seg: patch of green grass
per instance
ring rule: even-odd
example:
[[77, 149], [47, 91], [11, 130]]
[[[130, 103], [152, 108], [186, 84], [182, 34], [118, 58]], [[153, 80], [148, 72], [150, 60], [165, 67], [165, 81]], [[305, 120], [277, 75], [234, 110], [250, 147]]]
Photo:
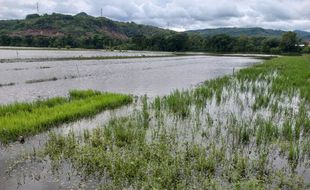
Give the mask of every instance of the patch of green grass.
[[106, 109], [115, 108], [122, 105], [130, 103], [133, 100], [130, 96], [118, 94], [106, 93], [102, 93], [94, 91], [79, 91], [75, 90], [70, 92], [69, 98], [54, 98], [46, 100], [42, 100], [31, 103], [19, 103], [3, 106], [0, 107], [0, 140], [5, 143], [16, 140], [20, 136], [29, 136], [48, 129], [49, 128], [59, 124], [71, 121], [84, 117], [92, 116]]

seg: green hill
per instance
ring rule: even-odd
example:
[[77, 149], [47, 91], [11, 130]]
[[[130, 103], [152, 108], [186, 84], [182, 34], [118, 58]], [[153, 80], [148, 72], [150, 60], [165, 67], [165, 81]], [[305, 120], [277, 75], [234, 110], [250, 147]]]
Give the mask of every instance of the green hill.
[[[279, 53], [287, 51], [281, 45], [281, 36], [286, 32], [279, 30], [269, 30], [261, 28], [225, 28], [178, 32], [147, 25], [138, 24], [131, 22], [123, 22], [115, 21], [102, 17], [95, 17], [82, 13], [75, 15], [67, 15], [54, 13], [50, 15], [46, 14], [42, 15], [35, 14], [29, 15], [24, 19], [18, 20], [0, 20], [0, 46], [48, 47], [59, 48], [77, 48], [100, 49], [121, 49], [161, 51], [197, 51], [220, 52], [250, 52]], [[299, 37], [305, 40], [310, 39], [310, 33], [302, 31], [296, 31]], [[292, 41], [294, 47], [298, 40], [294, 34]], [[268, 37], [279, 37], [279, 39], [272, 39]], [[240, 38], [237, 36], [248, 36]]]
[[71, 35], [74, 37], [86, 36], [101, 35], [114, 39], [125, 40], [131, 37], [142, 34], [146, 36], [157, 34], [166, 34], [174, 32], [172, 31], [163, 29], [151, 26], [145, 25], [141, 25], [131, 22], [129, 23], [113, 21], [109, 19], [102, 17], [95, 17], [88, 15], [85, 13], [80, 13], [73, 16], [54, 13], [50, 15], [46, 14], [42, 16], [36, 14], [28, 15], [26, 19], [20, 20], [0, 20], [0, 34], [5, 34], [11, 36], [46, 36], [51, 37], [67, 35]]
[[[220, 34], [226, 34], [232, 36], [241, 36], [260, 37], [281, 37], [283, 33], [287, 32], [285, 31], [279, 30], [265, 29], [256, 27], [254, 28], [225, 28], [209, 29], [195, 30], [187, 31], [187, 33], [196, 34], [200, 34], [204, 36], [212, 36]], [[304, 40], [310, 40], [310, 34], [309, 32], [301, 31], [293, 31], [298, 34], [298, 37]]]

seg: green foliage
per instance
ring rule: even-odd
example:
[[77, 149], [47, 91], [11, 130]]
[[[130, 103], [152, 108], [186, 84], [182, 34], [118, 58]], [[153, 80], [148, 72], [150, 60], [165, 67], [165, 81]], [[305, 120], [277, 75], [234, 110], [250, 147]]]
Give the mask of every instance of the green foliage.
[[293, 32], [287, 32], [283, 34], [282, 37], [280, 45], [282, 51], [285, 52], [298, 52], [299, 50], [299, 46], [298, 48], [299, 42], [297, 38], [297, 34]]
[[310, 46], [306, 45], [308, 46], [304, 47], [302, 52], [304, 53], [308, 53], [309, 55], [310, 51]]
[[38, 14], [30, 14], [26, 16], [26, 19], [33, 19], [38, 18], [41, 16]]
[[235, 41], [235, 38], [229, 36], [224, 34], [220, 34], [215, 36], [214, 36], [210, 38], [209, 43], [210, 47], [211, 45], [211, 50], [214, 52], [232, 52], [233, 50], [234, 45]]
[[279, 49], [278, 51], [277, 48], [279, 48], [280, 43], [280, 39], [276, 38], [268, 38], [270, 39], [266, 38], [268, 39], [263, 40], [262, 45], [262, 51], [265, 53], [278, 54], [282, 51]]

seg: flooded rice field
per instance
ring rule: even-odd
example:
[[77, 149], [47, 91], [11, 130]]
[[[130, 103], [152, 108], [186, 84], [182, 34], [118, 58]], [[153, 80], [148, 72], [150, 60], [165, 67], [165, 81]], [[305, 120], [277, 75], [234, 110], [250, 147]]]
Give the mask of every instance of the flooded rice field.
[[[259, 65], [262, 61], [251, 58], [241, 57], [216, 57], [199, 55], [199, 56], [101, 60], [31, 62], [5, 63], [0, 65], [0, 80], [2, 84], [0, 88], [0, 103], [5, 104], [17, 101], [30, 101], [40, 98], [46, 98], [58, 96], [66, 96], [70, 89], [93, 89], [102, 91], [119, 92], [134, 95], [134, 102], [127, 106], [104, 112], [93, 117], [61, 125], [48, 131], [26, 139], [25, 144], [15, 143], [0, 146], [0, 189], [129, 189], [306, 189], [310, 187], [310, 137], [310, 106], [306, 96], [307, 90], [290, 86], [290, 82], [296, 78], [289, 78], [295, 75], [309, 77], [303, 68], [307, 63], [305, 58], [299, 59], [295, 70], [288, 70], [296, 60], [292, 58], [281, 58]], [[258, 65], [247, 69], [239, 70], [253, 65]], [[282, 59], [290, 59], [283, 63]]]
[[[175, 89], [185, 89], [193, 87], [206, 80], [233, 73], [238, 70], [261, 62], [262, 61], [250, 58], [199, 56], [181, 57], [142, 58], [136, 59], [85, 60], [32, 62], [0, 63], [0, 104], [8, 104], [14, 102], [28, 101], [59, 96], [65, 96], [72, 89], [91, 89], [103, 91], [127, 93], [139, 96], [146, 94], [151, 97], [167, 95]], [[74, 171], [69, 164], [56, 174], [50, 164], [51, 160], [38, 161], [34, 159], [36, 152], [40, 152], [49, 138], [49, 131], [26, 139], [25, 144], [15, 143], [0, 146], [0, 189], [78, 189], [93, 189], [97, 187], [101, 179], [87, 180]], [[111, 119], [132, 114], [135, 110], [141, 108], [135, 104], [114, 110], [104, 112], [92, 118], [66, 124], [50, 130], [56, 134], [63, 135], [74, 133], [80, 137], [86, 129], [90, 130], [106, 123]], [[38, 58], [58, 56], [80, 56], [78, 51], [67, 51], [70, 53], [49, 52], [46, 56], [38, 50], [18, 51], [19, 58]], [[16, 50], [0, 50], [1, 58], [12, 59], [16, 56]], [[84, 56], [100, 56], [97, 51], [82, 52]]]
[[242, 68], [261, 62], [262, 61], [250, 58], [223, 57], [201, 56], [188, 56], [186, 57], [172, 57], [150, 58], [126, 59], [94, 60], [55, 61], [35, 62], [2, 63], [0, 67], [0, 103], [4, 104], [19, 101], [29, 101], [41, 98], [45, 98], [57, 96], [65, 96], [70, 89], [90, 89], [138, 95], [142, 95], [147, 94], [148, 96], [165, 95], [169, 93], [174, 89], [188, 88], [206, 80], [232, 73]]
[[[206, 56], [196, 56], [194, 57], [148, 58], [138, 59], [125, 59], [69, 61], [25, 62], [9, 63], [2, 63], [0, 69], [0, 103], [5, 104], [23, 101], [31, 101], [41, 98], [46, 98], [58, 96], [65, 96], [70, 89], [93, 89], [105, 91], [128, 93], [136, 95], [142, 95], [147, 94], [152, 97], [159, 95], [165, 95], [169, 93], [174, 89], [188, 88], [198, 84], [206, 80], [231, 73], [237, 70], [260, 62], [261, 61], [249, 58], [214, 57]], [[34, 163], [36, 164], [19, 162], [26, 155], [42, 148], [48, 138], [48, 133], [42, 133], [26, 140], [26, 144], [13, 143], [8, 146], [1, 146], [0, 150], [1, 154], [0, 163], [0, 189], [61, 189], [72, 188], [73, 181], [61, 180], [55, 176], [51, 175], [51, 169], [45, 164]], [[85, 129], [89, 130], [102, 124], [113, 117], [124, 115], [128, 115], [132, 112], [133, 106], [129, 106], [118, 110], [107, 111], [91, 119], [87, 119], [65, 125], [51, 130], [59, 134], [66, 135], [69, 131], [73, 131], [78, 134]], [[40, 58], [44, 56], [52, 57], [55, 56], [80, 56], [78, 51], [68, 51], [63, 54], [61, 53], [48, 51], [47, 55], [38, 52], [38, 50], [25, 50], [18, 53], [19, 58]], [[15, 50], [5, 50], [5, 53], [0, 51], [2, 58], [13, 59], [16, 54]], [[83, 56], [101, 56], [95, 51], [83, 52]], [[71, 177], [79, 181], [81, 184], [83, 180], [78, 177]], [[91, 182], [85, 182], [90, 188]]]
[[30, 49], [19, 49], [7, 48], [5, 49], [0, 49], [0, 60], [8, 60], [25, 59], [29, 60], [34, 59], [52, 59], [69, 58], [73, 58], [106, 57], [127, 57], [148, 56], [159, 56], [172, 55], [171, 53], [163, 52], [138, 51], [119, 51], [97, 50], [52, 50]]

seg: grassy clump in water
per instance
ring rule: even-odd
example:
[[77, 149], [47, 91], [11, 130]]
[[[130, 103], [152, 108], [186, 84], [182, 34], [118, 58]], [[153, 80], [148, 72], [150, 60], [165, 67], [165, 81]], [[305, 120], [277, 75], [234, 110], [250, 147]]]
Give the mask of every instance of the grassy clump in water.
[[84, 117], [91, 116], [105, 109], [114, 108], [129, 103], [133, 100], [130, 96], [110, 93], [103, 93], [90, 90], [86, 91], [81, 91], [75, 90], [70, 92], [68, 98], [63, 98], [59, 97], [50, 99], [37, 101], [32, 103], [17, 103], [0, 107], [0, 140], [5, 143], [16, 140], [20, 135], [27, 136], [32, 135], [47, 129], [58, 124], [78, 119]]
[[[230, 148], [225, 143], [216, 145], [214, 142], [205, 146], [199, 143], [184, 143], [182, 148], [178, 147], [179, 142], [176, 141], [176, 134], [163, 132], [150, 139], [147, 136], [147, 130], [144, 126], [144, 122], [141, 118], [142, 112], [129, 117], [114, 119], [110, 121], [107, 125], [95, 129], [91, 132], [85, 130], [83, 137], [76, 138], [73, 132], [65, 136], [58, 135], [51, 133], [50, 138], [44, 150], [44, 154], [50, 157], [55, 170], [61, 166], [61, 164], [68, 162], [87, 179], [96, 179], [105, 178], [104, 183], [98, 185], [98, 189], [190, 189], [194, 187], [198, 189], [246, 189], [251, 187], [262, 189], [278, 187], [283, 185], [279, 182], [272, 182], [275, 184], [269, 184], [269, 180], [280, 181], [280, 177], [275, 173], [269, 173], [267, 163], [268, 158], [266, 153], [262, 153], [258, 158], [252, 159], [238, 151], [231, 153], [227, 152]], [[302, 188], [299, 177], [293, 175], [290, 179], [285, 176], [281, 176], [281, 179], [285, 181], [295, 180], [293, 184], [289, 183], [282, 186], [285, 187]]]

